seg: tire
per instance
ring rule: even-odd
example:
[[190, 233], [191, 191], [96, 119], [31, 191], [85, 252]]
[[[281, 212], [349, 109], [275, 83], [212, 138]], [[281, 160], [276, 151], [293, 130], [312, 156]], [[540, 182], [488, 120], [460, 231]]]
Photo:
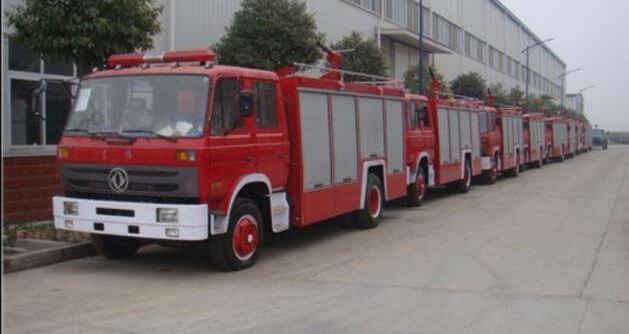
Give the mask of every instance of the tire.
[[361, 229], [371, 229], [377, 227], [381, 219], [384, 206], [384, 193], [382, 184], [379, 178], [373, 174], [369, 174], [368, 176], [366, 188], [365, 192], [366, 196], [365, 197], [364, 208], [357, 211], [353, 214], [354, 226]]
[[542, 168], [544, 164], [543, 150], [540, 146], [540, 150], [539, 159], [536, 163], [535, 166], [537, 168]]
[[[527, 169], [529, 159], [530, 155], [527, 155], [529, 154], [525, 152], [524, 155], [524, 160], [523, 164], [521, 161], [518, 165], [519, 167], [519, 172], [522, 173], [526, 171]], [[519, 160], [519, 155], [518, 158]]]
[[426, 180], [427, 179], [426, 174], [424, 168], [420, 166], [417, 173], [416, 181], [412, 184], [408, 186], [407, 190], [406, 201], [406, 205], [410, 207], [418, 207], [422, 205], [426, 192], [427, 187]]
[[262, 218], [262, 214], [258, 206], [253, 200], [245, 198], [236, 198], [230, 215], [228, 229], [225, 234], [210, 237], [210, 257], [214, 266], [219, 270], [228, 271], [234, 271], [246, 269], [254, 265], [263, 242], [264, 230], [264, 223]]
[[466, 193], [470, 191], [472, 183], [472, 172], [471, 163], [467, 158], [465, 163], [464, 170], [464, 177], [463, 179], [456, 182], [452, 183], [450, 187], [449, 187], [452, 191], [460, 193]]
[[516, 155], [516, 166], [508, 171], [506, 172], [507, 176], [514, 177], [514, 178], [519, 176], [521, 167], [519, 155]]
[[564, 152], [563, 146], [561, 149], [560, 156], [558, 159], [558, 161], [563, 163], [566, 159]]
[[497, 154], [492, 160], [491, 165], [491, 169], [489, 170], [483, 171], [481, 178], [482, 183], [490, 185], [496, 183], [497, 179], [498, 169], [497, 171], [498, 165], [498, 161]]
[[97, 253], [108, 259], [114, 260], [134, 256], [142, 245], [141, 241], [137, 239], [124, 237], [106, 235], [92, 234], [91, 236], [92, 242]]

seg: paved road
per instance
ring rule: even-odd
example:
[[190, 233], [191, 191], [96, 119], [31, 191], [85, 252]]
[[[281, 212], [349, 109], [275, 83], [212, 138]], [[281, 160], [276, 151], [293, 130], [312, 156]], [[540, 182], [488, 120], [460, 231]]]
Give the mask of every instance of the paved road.
[[357, 231], [330, 224], [274, 240], [252, 270], [236, 273], [222, 273], [209, 270], [198, 255], [176, 250], [154, 247], [146, 249], [133, 259], [115, 262], [92, 258], [6, 275], [3, 298], [5, 314], [4, 325], [8, 333], [300, 333], [535, 333], [629, 333], [629, 147], [613, 147], [608, 152], [595, 151], [566, 162], [530, 171], [516, 179], [506, 179], [493, 186], [477, 186], [471, 193], [463, 195], [434, 194], [425, 206], [411, 210], [399, 208], [388, 210], [383, 224], [374, 231]]

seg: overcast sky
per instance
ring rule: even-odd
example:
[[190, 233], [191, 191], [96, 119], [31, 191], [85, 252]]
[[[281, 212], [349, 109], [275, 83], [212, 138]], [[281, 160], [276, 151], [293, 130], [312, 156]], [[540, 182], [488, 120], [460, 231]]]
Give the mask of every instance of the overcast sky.
[[567, 92], [572, 93], [590, 85], [596, 85], [596, 87], [585, 92], [585, 112], [591, 122], [607, 130], [618, 130], [629, 131], [629, 0], [501, 0], [517, 16], [541, 39], [557, 38], [548, 45], [567, 63], [568, 70], [581, 67], [581, 71], [569, 75], [567, 81]]

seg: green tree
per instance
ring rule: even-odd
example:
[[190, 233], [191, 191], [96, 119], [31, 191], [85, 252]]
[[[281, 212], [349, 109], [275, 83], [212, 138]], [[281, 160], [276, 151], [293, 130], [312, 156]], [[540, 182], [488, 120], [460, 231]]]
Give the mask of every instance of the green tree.
[[[403, 79], [405, 87], [410, 91], [414, 93], [418, 92], [419, 65], [415, 65], [408, 68], [403, 75]], [[430, 74], [428, 65], [424, 65], [423, 77], [424, 87], [424, 91], [428, 95], [433, 94], [431, 83], [432, 80]], [[443, 83], [443, 76], [436, 68], [432, 68], [434, 74], [437, 79], [438, 80]], [[446, 92], [447, 88], [445, 84], [442, 87], [442, 92]]]
[[322, 38], [316, 27], [314, 16], [307, 13], [305, 3], [295, 0], [244, 0], [238, 12], [236, 12], [231, 26], [227, 28], [227, 32], [215, 46], [220, 62], [225, 64], [269, 70], [277, 70], [283, 67], [292, 66], [295, 62], [310, 63], [317, 61], [321, 57], [321, 53], [316, 47], [316, 42]]
[[469, 97], [476, 98], [480, 100], [484, 99], [487, 85], [485, 80], [483, 79], [481, 75], [475, 72], [471, 72], [469, 73], [460, 75], [451, 82], [450, 89], [454, 94]]
[[[343, 38], [338, 42], [330, 46], [335, 50], [349, 50], [353, 50], [342, 54], [341, 69], [351, 71], [381, 76], [388, 76], [388, 70], [385, 57], [374, 39], [364, 40], [359, 32], [352, 32], [350, 35]], [[345, 78], [351, 81], [362, 80], [366, 78], [358, 78], [349, 76]]]
[[15, 7], [6, 14], [7, 23], [15, 28], [15, 33], [12, 37], [33, 51], [43, 54], [57, 60], [73, 61], [86, 66], [101, 66], [111, 54], [132, 52], [136, 50], [147, 50], [153, 47], [152, 37], [159, 33], [161, 29], [157, 19], [163, 8], [155, 4], [155, 0], [95, 0], [89, 1], [77, 0], [52, 1], [48, 0], [25, 0], [24, 4]]
[[520, 106], [524, 104], [525, 100], [525, 93], [521, 90], [519, 86], [517, 86], [512, 88], [509, 92], [507, 96], [508, 103], [512, 105], [515, 105]]
[[511, 105], [511, 104], [508, 98], [508, 95], [504, 87], [501, 83], [498, 83], [490, 85], [489, 90], [491, 90], [492, 94], [494, 97], [494, 101], [495, 105]]

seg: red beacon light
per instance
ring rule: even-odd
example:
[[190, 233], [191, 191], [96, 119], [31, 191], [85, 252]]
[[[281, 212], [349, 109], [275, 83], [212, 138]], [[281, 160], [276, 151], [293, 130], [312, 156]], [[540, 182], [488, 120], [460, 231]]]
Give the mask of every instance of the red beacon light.
[[108, 68], [115, 68], [139, 66], [144, 64], [167, 63], [188, 63], [197, 62], [202, 64], [212, 62], [215, 60], [215, 55], [211, 50], [203, 49], [196, 50], [173, 51], [167, 52], [161, 55], [144, 55], [139, 53], [121, 54], [113, 55], [108, 58], [107, 63]]

